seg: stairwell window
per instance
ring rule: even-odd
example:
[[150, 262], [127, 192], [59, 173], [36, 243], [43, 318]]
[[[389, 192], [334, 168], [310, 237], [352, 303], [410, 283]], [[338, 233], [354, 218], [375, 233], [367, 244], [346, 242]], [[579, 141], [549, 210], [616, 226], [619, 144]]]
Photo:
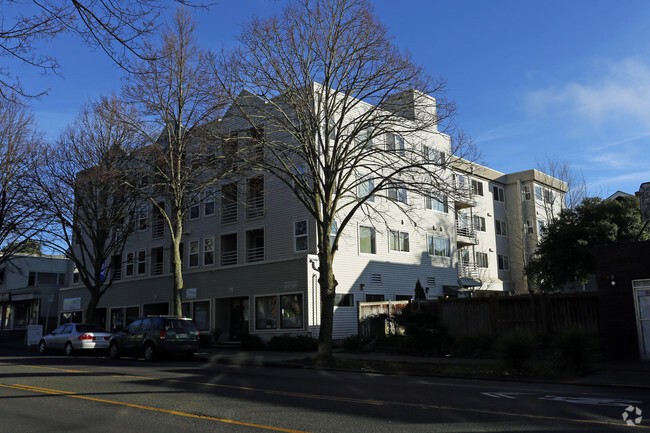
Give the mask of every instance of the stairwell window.
[[494, 201], [500, 202], [504, 202], [505, 201], [503, 188], [497, 186], [493, 186], [493, 195]]
[[507, 226], [506, 222], [498, 220], [495, 220], [495, 231], [496, 235], [503, 236], [507, 236]]
[[498, 269], [501, 270], [505, 271], [509, 270], [509, 261], [508, 256], [502, 255], [498, 255]]

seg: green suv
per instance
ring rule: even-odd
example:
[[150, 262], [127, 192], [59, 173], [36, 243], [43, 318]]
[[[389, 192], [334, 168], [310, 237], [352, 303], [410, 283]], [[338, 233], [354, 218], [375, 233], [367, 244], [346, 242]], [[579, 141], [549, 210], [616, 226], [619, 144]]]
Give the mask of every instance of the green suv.
[[122, 355], [143, 356], [146, 361], [152, 361], [159, 355], [174, 353], [184, 354], [191, 358], [198, 349], [199, 345], [199, 332], [192, 319], [176, 316], [148, 316], [134, 321], [127, 327], [111, 336], [108, 349], [110, 358], [117, 359]]

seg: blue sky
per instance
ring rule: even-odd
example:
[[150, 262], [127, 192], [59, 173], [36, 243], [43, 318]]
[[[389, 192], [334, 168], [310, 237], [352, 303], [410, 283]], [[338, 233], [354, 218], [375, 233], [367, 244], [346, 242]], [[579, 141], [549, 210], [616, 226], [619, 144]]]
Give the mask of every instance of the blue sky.
[[[568, 162], [587, 179], [589, 194], [606, 197], [618, 190], [633, 193], [650, 179], [650, 1], [554, 0], [454, 0], [450, 1], [412, 0], [378, 0], [373, 2], [380, 18], [389, 28], [398, 46], [410, 50], [415, 61], [423, 65], [432, 76], [441, 76], [447, 80], [447, 96], [458, 104], [457, 122], [475, 141], [482, 155], [481, 162], [496, 170], [507, 173], [536, 168], [538, 160], [552, 158]], [[93, 52], [70, 38], [48, 43], [45, 48], [59, 59], [64, 77], [41, 77], [16, 69], [29, 89], [51, 88], [50, 95], [34, 102], [33, 109], [41, 127], [49, 137], [56, 137], [88, 99], [119, 91], [121, 74], [101, 52]], [[240, 25], [253, 14], [263, 16], [279, 10], [286, 2], [266, 0], [223, 0], [208, 11], [194, 11], [193, 16], [197, 19], [199, 43], [205, 48], [232, 46]]]

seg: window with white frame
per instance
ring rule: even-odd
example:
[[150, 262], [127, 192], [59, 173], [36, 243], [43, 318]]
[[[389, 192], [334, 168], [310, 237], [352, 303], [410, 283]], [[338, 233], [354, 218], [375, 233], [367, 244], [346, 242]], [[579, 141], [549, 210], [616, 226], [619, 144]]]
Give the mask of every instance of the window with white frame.
[[400, 136], [395, 134], [389, 133], [387, 136], [386, 141], [387, 149], [391, 151], [398, 151], [401, 156], [405, 156], [405, 142], [404, 138]]
[[204, 209], [204, 216], [211, 216], [215, 214], [215, 192], [213, 188], [209, 188], [205, 190]]
[[543, 235], [543, 231], [545, 227], [545, 221], [541, 220], [539, 220], [537, 221], [538, 227], [538, 236], [540, 236], [541, 237]]
[[148, 225], [148, 211], [146, 208], [142, 208], [144, 209], [141, 209], [138, 215], [138, 230], [141, 231], [146, 230]]
[[359, 198], [367, 197], [367, 201], [374, 202], [374, 196], [370, 194], [374, 188], [374, 183], [373, 179], [360, 179], [358, 186], [358, 194]]
[[199, 218], [200, 216], [200, 203], [196, 203], [191, 206], [190, 207], [189, 212], [189, 216], [190, 220], [195, 220]]
[[407, 232], [392, 230], [390, 230], [389, 237], [389, 249], [392, 251], [409, 252], [409, 233]]
[[534, 227], [531, 221], [530, 220], [526, 220], [526, 223], [524, 229], [526, 234], [534, 234]]
[[451, 243], [449, 238], [445, 238], [429, 235], [428, 236], [428, 251], [430, 255], [440, 257], [451, 257]]
[[493, 197], [494, 201], [500, 202], [504, 202], [505, 200], [505, 196], [503, 188], [500, 187], [495, 185], [494, 187], [493, 185]]
[[189, 268], [196, 267], [199, 265], [199, 240], [189, 241]]
[[336, 239], [336, 237], [338, 233], [338, 226], [336, 221], [333, 221], [332, 224], [330, 232], [330, 246], [333, 246]]
[[484, 217], [477, 215], [473, 215], [473, 221], [475, 230], [483, 232], [486, 232], [486, 221]]
[[359, 132], [355, 138], [355, 140], [356, 144], [361, 145], [373, 146], [373, 143], [371, 138], [372, 134], [372, 132], [369, 128], [365, 128], [360, 131]]
[[308, 229], [307, 220], [302, 220], [294, 222], [294, 247], [296, 252], [308, 250]]
[[425, 197], [425, 208], [428, 209], [446, 213], [448, 213], [448, 198], [446, 194], [438, 193], [438, 194], [434, 193]]
[[482, 182], [478, 180], [472, 179], [471, 182], [472, 188], [472, 192], [476, 195], [483, 196], [483, 184]]
[[433, 163], [437, 165], [442, 165], [445, 161], [445, 152], [440, 151], [430, 146], [423, 145], [423, 154], [425, 162], [429, 163]]
[[376, 233], [374, 227], [364, 226], [359, 226], [359, 238], [360, 252], [368, 254], [376, 254]]
[[408, 204], [408, 200], [407, 191], [403, 184], [393, 184], [388, 188], [387, 193], [387, 197], [391, 200], [406, 204]]
[[127, 277], [135, 275], [134, 274], [134, 269], [135, 269], [134, 265], [135, 255], [133, 252], [130, 252], [126, 254], [125, 268], [125, 274]]
[[138, 275], [142, 275], [146, 274], [146, 251], [144, 250], [139, 250], [137, 256], [137, 273]]
[[214, 238], [210, 237], [205, 239], [203, 245], [203, 265], [209, 266], [214, 264]]
[[488, 268], [488, 257], [487, 253], [481, 252], [477, 252], [475, 253], [476, 263], [477, 267], [482, 268]]
[[524, 200], [528, 201], [531, 200], [531, 189], [529, 185], [525, 185], [524, 187], [523, 185], [523, 190]]
[[496, 235], [503, 236], [507, 236], [507, 226], [506, 222], [499, 220], [495, 220], [495, 231]]
[[502, 255], [498, 255], [498, 269], [501, 270], [505, 271], [509, 270], [509, 261], [508, 256]]
[[535, 197], [537, 201], [543, 201], [543, 194], [542, 187], [537, 185], [535, 187]]

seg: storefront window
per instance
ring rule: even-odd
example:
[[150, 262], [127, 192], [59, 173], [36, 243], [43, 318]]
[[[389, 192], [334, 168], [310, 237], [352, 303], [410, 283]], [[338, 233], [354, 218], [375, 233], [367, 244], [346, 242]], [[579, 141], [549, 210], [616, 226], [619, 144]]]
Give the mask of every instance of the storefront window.
[[303, 315], [302, 294], [295, 294], [291, 295], [286, 295], [280, 296], [280, 300], [282, 308], [282, 314], [281, 327], [284, 329], [299, 328], [303, 328]]
[[277, 328], [277, 296], [269, 296], [267, 297], [260, 297], [256, 298], [256, 329], [273, 329]]

